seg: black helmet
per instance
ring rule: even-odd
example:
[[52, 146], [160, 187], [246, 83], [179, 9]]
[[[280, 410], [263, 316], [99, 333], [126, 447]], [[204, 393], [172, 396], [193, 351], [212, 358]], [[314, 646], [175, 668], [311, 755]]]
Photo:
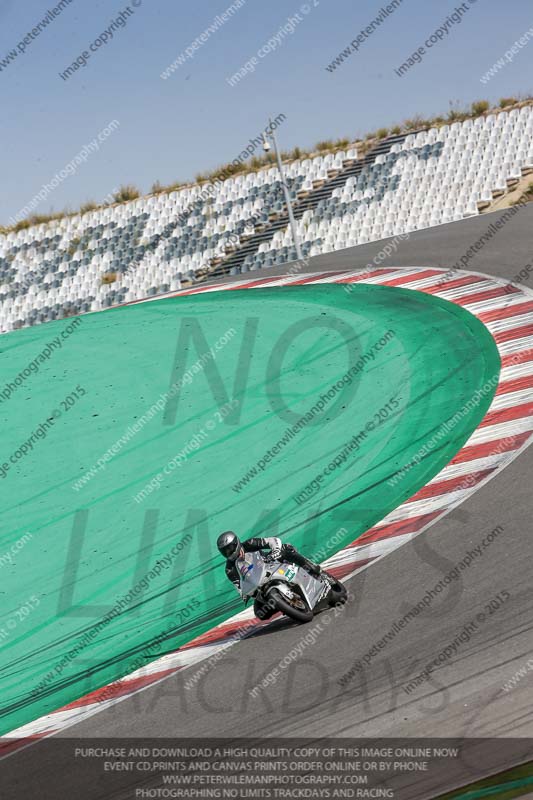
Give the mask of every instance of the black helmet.
[[240, 540], [233, 531], [226, 531], [219, 535], [217, 542], [217, 546], [221, 554], [227, 559], [234, 561], [237, 559], [241, 546]]

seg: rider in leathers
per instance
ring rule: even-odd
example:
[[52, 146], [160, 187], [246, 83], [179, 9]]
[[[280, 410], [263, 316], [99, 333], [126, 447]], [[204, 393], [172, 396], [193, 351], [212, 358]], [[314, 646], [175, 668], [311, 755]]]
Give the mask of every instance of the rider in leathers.
[[[241, 542], [233, 531], [227, 531], [218, 537], [217, 546], [222, 555], [226, 558], [225, 573], [240, 594], [240, 578], [239, 567], [246, 553], [266, 550], [272, 558], [282, 561], [289, 561], [303, 568], [314, 577], [319, 577], [322, 573], [321, 567], [308, 559], [300, 553], [291, 544], [285, 544], [277, 537], [253, 537]], [[256, 602], [253, 607], [257, 616], [266, 619], [276, 611], [265, 609]]]

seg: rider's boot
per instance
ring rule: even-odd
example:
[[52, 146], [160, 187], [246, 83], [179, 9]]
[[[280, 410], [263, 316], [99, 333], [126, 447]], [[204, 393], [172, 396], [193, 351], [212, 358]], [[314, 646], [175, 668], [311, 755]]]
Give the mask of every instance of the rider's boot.
[[305, 558], [305, 563], [302, 565], [307, 572], [316, 578], [324, 577], [331, 586], [336, 581], [323, 570], [320, 565], [313, 562]]
[[293, 562], [302, 567], [313, 577], [318, 578], [324, 576], [331, 586], [335, 581], [317, 564], [296, 551], [294, 547], [290, 545], [285, 545], [285, 553], [288, 558], [292, 558]]

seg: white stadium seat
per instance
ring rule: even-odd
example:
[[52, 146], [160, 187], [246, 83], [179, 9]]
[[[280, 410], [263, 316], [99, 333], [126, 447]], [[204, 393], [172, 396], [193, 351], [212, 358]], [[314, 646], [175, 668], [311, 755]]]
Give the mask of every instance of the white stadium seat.
[[[215, 183], [206, 194], [206, 183], [152, 196], [0, 235], [0, 331], [93, 310], [181, 288], [184, 279], [197, 279], [197, 273], [205, 275], [216, 256], [223, 257], [230, 246], [243, 245], [246, 237], [267, 225], [261, 239], [230, 273], [238, 274], [285, 262], [295, 257], [290, 228], [286, 221], [283, 189], [276, 166]], [[304, 255], [311, 256], [479, 214], [478, 202], [491, 203], [494, 192], [501, 192], [533, 167], [533, 108], [529, 106], [397, 137], [361, 168], [356, 149], [296, 160], [286, 166], [286, 177], [296, 210], [296, 221]], [[281, 215], [286, 223], [274, 232], [268, 232], [269, 215]]]

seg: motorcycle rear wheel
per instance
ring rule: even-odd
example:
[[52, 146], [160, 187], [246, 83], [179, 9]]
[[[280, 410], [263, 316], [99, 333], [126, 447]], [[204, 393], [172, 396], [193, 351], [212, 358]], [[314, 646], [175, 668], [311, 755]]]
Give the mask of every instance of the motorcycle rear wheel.
[[331, 588], [329, 599], [329, 605], [332, 606], [336, 605], [338, 603], [344, 604], [347, 600], [347, 589], [340, 581], [336, 581], [336, 582]]
[[302, 607], [298, 607], [294, 605], [277, 589], [271, 589], [268, 596], [273, 599], [278, 610], [285, 615], [299, 623], [305, 623], [311, 621], [313, 618], [313, 612], [309, 607], [306, 601], [302, 598], [298, 596], [298, 600]]

